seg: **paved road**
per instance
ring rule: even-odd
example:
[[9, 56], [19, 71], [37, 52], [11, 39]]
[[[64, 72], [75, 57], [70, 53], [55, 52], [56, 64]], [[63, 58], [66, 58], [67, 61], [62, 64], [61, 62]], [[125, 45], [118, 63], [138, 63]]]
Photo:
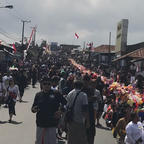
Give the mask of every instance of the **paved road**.
[[[22, 103], [17, 102], [16, 107], [16, 117], [13, 118], [14, 122], [13, 123], [9, 123], [7, 122], [9, 118], [8, 115], [8, 109], [4, 108], [1, 108], [0, 111], [0, 120], [4, 122], [1, 124], [0, 125], [0, 144], [34, 144], [35, 138], [35, 128], [36, 130], [35, 121], [35, 114], [31, 113], [31, 106], [36, 92], [39, 91], [39, 85], [37, 85], [37, 88], [31, 88], [31, 85], [30, 87], [26, 89], [23, 100], [25, 101]], [[95, 138], [95, 144], [115, 144], [115, 140], [113, 139], [111, 131], [104, 129], [98, 129], [97, 127], [97, 134]], [[101, 121], [102, 123], [104, 122], [102, 121]]]

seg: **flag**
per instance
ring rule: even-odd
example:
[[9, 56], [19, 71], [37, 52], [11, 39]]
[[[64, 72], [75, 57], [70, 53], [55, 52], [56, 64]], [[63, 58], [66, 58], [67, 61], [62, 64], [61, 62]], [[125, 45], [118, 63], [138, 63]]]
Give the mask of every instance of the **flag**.
[[79, 37], [79, 36], [76, 32], [75, 35], [76, 39], [80, 38]]
[[12, 46], [14, 50], [14, 53], [16, 53], [16, 48], [14, 43]]
[[93, 42], [89, 42], [91, 43], [87, 43], [87, 45], [91, 51], [93, 48]]

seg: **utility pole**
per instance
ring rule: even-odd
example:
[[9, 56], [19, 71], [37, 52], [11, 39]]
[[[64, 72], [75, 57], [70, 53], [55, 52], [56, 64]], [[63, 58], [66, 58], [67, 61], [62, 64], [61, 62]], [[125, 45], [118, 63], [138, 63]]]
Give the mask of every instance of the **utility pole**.
[[83, 51], [85, 51], [85, 47], [86, 43], [84, 40], [83, 47]]
[[32, 21], [25, 20], [21, 20], [23, 24], [22, 29], [22, 40], [21, 45], [23, 49], [23, 47], [24, 35], [24, 31], [25, 23], [30, 23]]
[[111, 62], [111, 31], [109, 34], [109, 43], [108, 56], [108, 64], [112, 63]]
[[36, 27], [32, 27], [33, 31], [34, 31], [33, 40], [32, 39], [33, 43], [33, 46], [35, 46], [36, 36], [36, 31], [37, 27], [35, 26]]
[[91, 59], [92, 61], [91, 56], [91, 51], [93, 46], [93, 42], [91, 42], [89, 43], [88, 54], [88, 58], [89, 64], [89, 68], [91, 68], [91, 64], [92, 63]]

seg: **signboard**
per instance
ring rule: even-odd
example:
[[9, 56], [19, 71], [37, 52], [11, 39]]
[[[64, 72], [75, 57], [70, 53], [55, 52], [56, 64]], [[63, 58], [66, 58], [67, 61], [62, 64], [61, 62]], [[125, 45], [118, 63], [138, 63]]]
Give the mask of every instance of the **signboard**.
[[121, 52], [125, 52], [126, 50], [127, 40], [128, 26], [128, 19], [124, 19], [120, 21], [117, 26], [117, 30], [116, 41], [116, 45], [115, 52], [121, 54]]

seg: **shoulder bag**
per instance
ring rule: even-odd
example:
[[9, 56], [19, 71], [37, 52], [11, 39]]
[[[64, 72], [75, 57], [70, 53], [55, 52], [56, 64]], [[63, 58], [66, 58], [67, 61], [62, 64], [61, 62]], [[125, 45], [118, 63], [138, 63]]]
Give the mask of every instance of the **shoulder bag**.
[[73, 121], [74, 109], [75, 103], [77, 98], [81, 91], [79, 91], [76, 95], [74, 99], [73, 103], [71, 107], [68, 107], [67, 111], [66, 111], [64, 119], [65, 123], [71, 123]]

